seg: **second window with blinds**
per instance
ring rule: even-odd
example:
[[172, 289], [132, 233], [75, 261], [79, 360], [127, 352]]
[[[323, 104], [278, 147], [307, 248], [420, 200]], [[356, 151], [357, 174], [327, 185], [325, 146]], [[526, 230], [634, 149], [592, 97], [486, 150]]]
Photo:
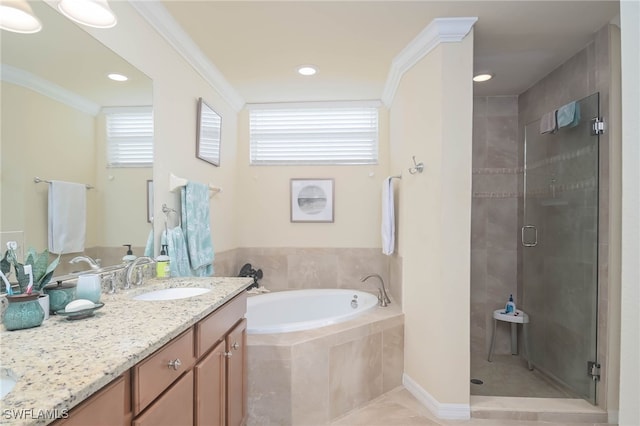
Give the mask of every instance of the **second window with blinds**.
[[254, 104], [249, 107], [250, 124], [250, 165], [337, 165], [378, 164], [378, 106], [372, 103], [333, 103]]

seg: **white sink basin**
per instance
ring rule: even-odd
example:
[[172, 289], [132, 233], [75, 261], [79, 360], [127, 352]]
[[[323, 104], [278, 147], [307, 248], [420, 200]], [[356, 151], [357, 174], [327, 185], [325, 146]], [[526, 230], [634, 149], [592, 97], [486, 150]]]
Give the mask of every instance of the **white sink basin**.
[[17, 382], [7, 369], [0, 367], [0, 399], [2, 399], [13, 389]]
[[162, 301], [180, 299], [198, 296], [211, 291], [211, 289], [205, 288], [183, 287], [185, 288], [172, 288], [153, 291], [141, 294], [132, 298], [135, 300], [150, 301]]

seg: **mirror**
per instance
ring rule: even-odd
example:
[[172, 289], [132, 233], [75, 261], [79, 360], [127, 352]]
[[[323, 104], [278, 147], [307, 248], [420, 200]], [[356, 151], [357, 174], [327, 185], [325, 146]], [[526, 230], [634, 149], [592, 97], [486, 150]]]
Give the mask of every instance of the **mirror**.
[[[152, 107], [152, 80], [43, 1], [29, 3], [44, 26], [37, 34], [18, 34], [2, 30], [0, 56], [2, 63], [1, 114], [0, 249], [3, 255], [6, 240], [17, 240], [21, 247], [19, 253], [32, 246], [39, 252], [48, 247], [48, 183], [34, 183], [34, 177], [87, 184], [94, 188], [87, 189], [85, 254], [102, 260], [102, 267], [121, 263], [127, 249], [122, 244], [132, 244], [135, 255], [142, 256], [152, 225], [147, 222], [147, 181], [152, 179], [152, 167], [107, 167], [106, 120], [103, 107]], [[88, 269], [86, 264], [69, 265], [68, 260], [79, 253], [65, 254], [54, 275]], [[117, 82], [107, 79], [107, 73], [118, 73], [130, 78], [125, 82]]]
[[221, 130], [221, 117], [200, 97], [198, 101], [197, 114], [196, 151], [196, 157], [216, 166], [220, 166], [220, 152]]

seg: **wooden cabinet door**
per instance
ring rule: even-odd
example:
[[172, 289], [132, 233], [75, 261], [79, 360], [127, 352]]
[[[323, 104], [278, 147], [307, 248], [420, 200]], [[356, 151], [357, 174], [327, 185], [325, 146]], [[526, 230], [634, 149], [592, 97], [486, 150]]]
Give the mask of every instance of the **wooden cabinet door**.
[[192, 426], [194, 423], [194, 408], [193, 404], [194, 392], [194, 377], [193, 370], [191, 370], [178, 380], [161, 396], [155, 401], [138, 417], [132, 423], [133, 426]]
[[227, 420], [226, 424], [229, 426], [239, 426], [245, 424], [247, 411], [246, 402], [247, 395], [246, 358], [246, 319], [243, 319], [228, 335], [225, 341], [226, 345], [227, 359]]
[[226, 362], [225, 353], [225, 342], [223, 341], [218, 343], [211, 352], [202, 359], [195, 367], [196, 410], [195, 425], [200, 426], [223, 426], [225, 423], [225, 401], [226, 387], [225, 366]]
[[125, 375], [120, 377], [109, 384], [85, 401], [70, 411], [67, 418], [61, 420], [55, 423], [56, 426], [84, 426], [88, 425], [99, 426], [127, 425], [130, 420], [130, 404], [127, 398], [129, 394], [126, 390], [128, 383], [128, 371]]

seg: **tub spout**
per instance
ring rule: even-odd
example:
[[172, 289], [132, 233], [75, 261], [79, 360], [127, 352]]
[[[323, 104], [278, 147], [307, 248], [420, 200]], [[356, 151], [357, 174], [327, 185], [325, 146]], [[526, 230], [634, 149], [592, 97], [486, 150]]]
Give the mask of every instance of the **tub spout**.
[[378, 279], [380, 283], [378, 299], [379, 299], [379, 305], [383, 307], [388, 306], [391, 302], [387, 294], [384, 283], [383, 279], [380, 275], [376, 274], [371, 274], [361, 278], [361, 282], [365, 282], [370, 278], [374, 277]]

